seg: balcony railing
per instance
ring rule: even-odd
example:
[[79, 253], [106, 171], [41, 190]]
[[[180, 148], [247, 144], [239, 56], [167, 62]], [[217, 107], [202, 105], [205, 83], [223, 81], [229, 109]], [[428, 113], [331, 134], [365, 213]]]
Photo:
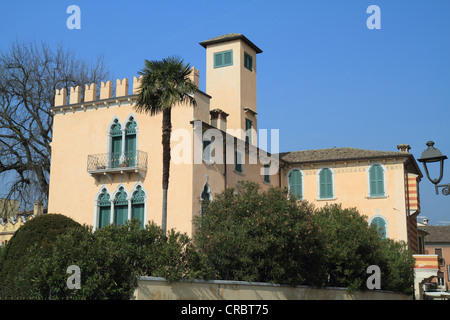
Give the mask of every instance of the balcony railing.
[[147, 161], [148, 157], [147, 153], [139, 150], [135, 151], [118, 153], [110, 153], [96, 154], [88, 155], [87, 166], [87, 171], [91, 174], [100, 174], [130, 172], [145, 172], [147, 169]]

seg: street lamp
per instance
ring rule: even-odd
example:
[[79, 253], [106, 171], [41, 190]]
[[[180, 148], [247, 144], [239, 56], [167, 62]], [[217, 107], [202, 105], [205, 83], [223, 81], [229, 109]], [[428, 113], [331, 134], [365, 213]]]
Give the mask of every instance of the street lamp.
[[[442, 194], [446, 195], [450, 195], [450, 184], [437, 185], [443, 179], [444, 160], [447, 159], [447, 156], [443, 155], [438, 149], [434, 148], [434, 141], [429, 141], [425, 144], [429, 147], [422, 153], [420, 160], [419, 158], [418, 161], [423, 163], [424, 168], [428, 179], [435, 185], [436, 190], [436, 194], [438, 194], [438, 188], [443, 187]], [[427, 164], [436, 162], [440, 162], [440, 174], [438, 179], [432, 179], [429, 174], [428, 167], [427, 169]]]

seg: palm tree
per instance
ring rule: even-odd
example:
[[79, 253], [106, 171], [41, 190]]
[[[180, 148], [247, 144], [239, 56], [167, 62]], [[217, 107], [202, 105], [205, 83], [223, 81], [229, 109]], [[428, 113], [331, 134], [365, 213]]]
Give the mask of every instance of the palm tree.
[[166, 235], [167, 223], [167, 194], [169, 182], [170, 162], [170, 140], [172, 127], [171, 120], [171, 108], [178, 104], [186, 103], [195, 107], [196, 101], [192, 94], [198, 89], [189, 77], [191, 70], [189, 63], [185, 64], [181, 58], [175, 56], [171, 56], [160, 61], [151, 61], [145, 60], [145, 67], [138, 73], [142, 76], [140, 89], [135, 107], [136, 111], [152, 115], [153, 116], [162, 112], [162, 129], [163, 163], [162, 186], [163, 192], [162, 215], [162, 230]]

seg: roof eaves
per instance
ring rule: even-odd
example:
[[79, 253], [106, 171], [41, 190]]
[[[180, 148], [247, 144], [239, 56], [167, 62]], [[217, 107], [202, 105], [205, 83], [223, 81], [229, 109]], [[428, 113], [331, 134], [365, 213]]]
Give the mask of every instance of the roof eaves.
[[237, 34], [229, 34], [221, 36], [207, 40], [200, 42], [199, 44], [205, 48], [209, 45], [224, 42], [236, 40], [242, 40], [246, 43], [256, 51], [256, 53], [262, 53], [263, 51], [247, 38], [244, 35], [235, 33]]

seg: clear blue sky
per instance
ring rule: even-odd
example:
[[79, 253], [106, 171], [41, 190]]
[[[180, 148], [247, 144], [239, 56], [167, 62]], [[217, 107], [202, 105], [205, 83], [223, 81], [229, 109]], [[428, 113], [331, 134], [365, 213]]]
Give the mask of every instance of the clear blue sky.
[[[242, 33], [264, 51], [258, 55], [258, 128], [280, 129], [280, 151], [288, 151], [335, 147], [350, 147], [397, 152], [396, 144], [409, 143], [414, 157], [419, 158], [428, 140], [434, 140], [437, 148], [450, 157], [450, 0], [367, 0], [215, 1], [163, 1], [131, 0], [127, 1], [45, 0], [3, 1], [0, 16], [0, 50], [7, 48], [12, 40], [43, 40], [52, 45], [61, 43], [86, 59], [93, 59], [102, 53], [115, 78], [134, 77], [142, 67], [145, 59], [159, 59], [176, 54], [200, 70], [200, 90], [205, 88], [205, 50], [197, 43], [227, 33]], [[422, 216], [427, 216], [432, 224], [450, 223], [450, 196], [435, 195], [433, 186], [425, 177], [421, 184]], [[366, 27], [367, 7], [373, 4], [381, 8], [381, 30], [370, 30]], [[70, 30], [66, 27], [67, 9], [71, 5], [78, 5], [81, 10], [81, 30]], [[443, 183], [450, 183], [450, 158], [447, 162]]]

